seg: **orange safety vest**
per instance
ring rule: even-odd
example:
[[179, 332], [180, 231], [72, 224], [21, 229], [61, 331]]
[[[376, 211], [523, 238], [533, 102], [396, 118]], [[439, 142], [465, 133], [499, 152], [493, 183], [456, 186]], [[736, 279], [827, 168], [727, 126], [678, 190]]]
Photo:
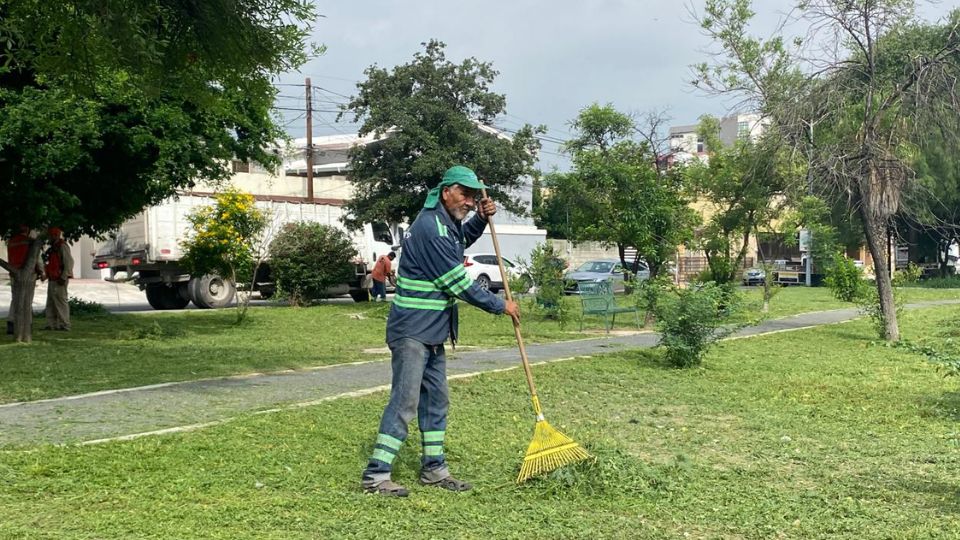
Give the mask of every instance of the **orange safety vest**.
[[18, 233], [10, 238], [8, 246], [8, 261], [12, 267], [19, 269], [23, 267], [26, 261], [30, 244], [30, 239], [26, 234]]
[[61, 253], [61, 249], [64, 244], [64, 240], [57, 240], [45, 254], [45, 271], [46, 275], [49, 280], [58, 280], [62, 277], [64, 268]]

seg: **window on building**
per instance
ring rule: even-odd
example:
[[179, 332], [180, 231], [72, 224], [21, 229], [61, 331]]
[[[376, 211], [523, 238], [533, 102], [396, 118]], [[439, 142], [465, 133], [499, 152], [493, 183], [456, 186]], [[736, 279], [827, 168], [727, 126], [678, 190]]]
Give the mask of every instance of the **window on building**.
[[737, 134], [738, 138], [745, 138], [749, 137], [750, 133], [750, 127], [748, 121], [740, 121], [737, 125]]
[[236, 160], [232, 160], [231, 164], [232, 166], [232, 172], [237, 173], [250, 173], [250, 166], [248, 162], [244, 161]]

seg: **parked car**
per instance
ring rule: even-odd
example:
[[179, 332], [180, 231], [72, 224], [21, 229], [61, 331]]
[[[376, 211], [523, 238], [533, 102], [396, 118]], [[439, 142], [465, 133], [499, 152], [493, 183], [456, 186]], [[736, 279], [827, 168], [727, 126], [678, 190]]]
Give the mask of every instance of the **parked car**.
[[749, 268], [743, 272], [742, 279], [743, 285], [747, 286], [764, 284], [766, 278], [765, 271], [761, 268]]
[[[495, 254], [487, 253], [465, 254], [463, 264], [468, 276], [483, 288], [493, 292], [497, 292], [503, 288], [503, 279], [501, 275]], [[506, 258], [503, 258], [504, 266], [508, 273], [515, 277], [525, 274], [525, 270], [521, 268], [515, 263]]]
[[[578, 282], [583, 281], [589, 281], [594, 282], [609, 281], [613, 292], [616, 293], [625, 291], [624, 274], [624, 269], [619, 260], [611, 259], [600, 259], [586, 261], [574, 270], [565, 274], [564, 293], [569, 294], [579, 294]], [[649, 270], [645, 264], [641, 263], [638, 269], [636, 280], [641, 281], [649, 278]]]

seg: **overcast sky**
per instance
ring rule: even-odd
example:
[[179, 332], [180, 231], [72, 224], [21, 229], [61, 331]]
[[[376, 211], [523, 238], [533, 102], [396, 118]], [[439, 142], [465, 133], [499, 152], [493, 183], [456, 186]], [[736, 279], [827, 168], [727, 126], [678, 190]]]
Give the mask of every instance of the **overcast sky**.
[[[507, 96], [507, 114], [496, 123], [511, 130], [525, 123], [548, 125], [548, 139], [568, 138], [568, 124], [583, 107], [595, 102], [610, 103], [623, 112], [641, 113], [654, 109], [668, 109], [672, 125], [693, 124], [701, 114], [725, 115], [731, 112], [732, 102], [706, 96], [690, 88], [690, 65], [707, 60], [710, 43], [700, 32], [688, 9], [702, 10], [703, 0], [490, 0], [483, 2], [424, 0], [359, 0], [316, 3], [323, 17], [316, 24], [312, 39], [327, 46], [326, 53], [310, 61], [300, 72], [282, 75], [281, 84], [303, 84], [304, 77], [311, 77], [320, 101], [313, 106], [320, 111], [330, 111], [356, 92], [355, 84], [363, 78], [363, 71], [373, 63], [387, 68], [410, 61], [425, 41], [435, 38], [447, 43], [446, 58], [457, 63], [470, 56], [492, 63], [499, 73], [493, 89]], [[768, 37], [796, 0], [756, 0], [754, 33]], [[317, 112], [314, 121], [314, 135], [355, 132], [356, 125], [334, 122], [335, 113]], [[544, 142], [540, 169], [566, 168], [569, 162], [559, 155], [556, 143]], [[303, 87], [281, 86], [279, 107], [303, 109]], [[304, 123], [298, 111], [284, 111], [289, 133], [295, 137], [304, 135]], [[920, 11], [926, 18], [939, 18], [955, 3], [925, 4]]]

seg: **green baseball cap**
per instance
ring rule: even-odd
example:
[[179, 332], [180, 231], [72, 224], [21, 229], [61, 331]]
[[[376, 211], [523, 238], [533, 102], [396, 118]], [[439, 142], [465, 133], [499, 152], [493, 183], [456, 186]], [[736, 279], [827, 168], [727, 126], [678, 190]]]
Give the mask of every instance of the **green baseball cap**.
[[446, 170], [439, 186], [446, 186], [456, 184], [469, 188], [480, 190], [487, 187], [479, 181], [475, 172], [466, 166], [456, 165]]

